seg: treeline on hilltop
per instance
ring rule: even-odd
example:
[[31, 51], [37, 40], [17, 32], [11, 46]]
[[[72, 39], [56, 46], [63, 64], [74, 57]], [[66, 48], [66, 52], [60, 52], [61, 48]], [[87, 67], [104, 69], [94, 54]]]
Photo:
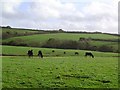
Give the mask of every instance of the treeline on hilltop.
[[[0, 26], [1, 29], [2, 27], [2, 37], [0, 38], [5, 39], [12, 37], [20, 36], [24, 36], [36, 34], [41, 34], [54, 33], [75, 33], [73, 34], [77, 33], [76, 34], [80, 33], [81, 35], [81, 33], [84, 34], [106, 34], [110, 35], [119, 36], [119, 34], [112, 34], [108, 33], [96, 32], [87, 32], [83, 31], [85, 32], [79, 31], [80, 32], [76, 31], [64, 31], [63, 29], [53, 30], [43, 30], [29, 29], [15, 28], [10, 27], [12, 26], [4, 26], [6, 27], [2, 26], [4, 27]], [[17, 32], [20, 30], [21, 30], [21, 32]]]

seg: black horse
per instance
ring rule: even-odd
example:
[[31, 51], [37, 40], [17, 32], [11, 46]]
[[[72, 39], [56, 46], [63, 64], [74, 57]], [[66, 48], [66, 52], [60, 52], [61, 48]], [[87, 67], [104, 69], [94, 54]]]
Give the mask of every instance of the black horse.
[[94, 56], [91, 52], [87, 52], [86, 51], [85, 56], [92, 56], [90, 57], [94, 58]]
[[43, 55], [41, 51], [38, 51], [38, 56], [42, 58], [43, 58]]
[[33, 57], [33, 50], [29, 50], [27, 54], [28, 54], [29, 58], [32, 57]]
[[75, 52], [75, 55], [79, 55], [79, 53], [77, 52]]

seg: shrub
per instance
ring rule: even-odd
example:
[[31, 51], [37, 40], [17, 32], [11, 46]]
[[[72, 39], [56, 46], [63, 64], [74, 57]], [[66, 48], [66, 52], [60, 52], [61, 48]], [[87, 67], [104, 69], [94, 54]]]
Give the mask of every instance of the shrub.
[[99, 47], [98, 50], [104, 52], [112, 52], [113, 50], [113, 48], [111, 46], [103, 45]]
[[59, 46], [61, 43], [61, 41], [53, 38], [52, 38], [48, 39], [48, 41], [41, 47], [54, 48], [59, 48]]
[[7, 26], [5, 27], [10, 29], [12, 27], [9, 26]]
[[77, 41], [69, 40], [65, 40], [65, 42], [64, 40], [60, 46], [60, 48], [65, 49], [78, 49], [79, 43]]
[[79, 49], [86, 50], [91, 49], [91, 47], [92, 47], [88, 41], [79, 41]]

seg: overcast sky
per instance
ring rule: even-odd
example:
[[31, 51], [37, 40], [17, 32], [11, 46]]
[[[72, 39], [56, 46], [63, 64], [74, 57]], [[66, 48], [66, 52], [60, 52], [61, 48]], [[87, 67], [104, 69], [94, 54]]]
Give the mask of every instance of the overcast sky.
[[2, 0], [0, 3], [0, 8], [2, 8], [2, 14], [0, 15], [0, 19], [2, 19], [2, 21], [1, 25], [4, 26], [9, 25], [12, 27], [23, 28], [42, 29], [53, 29], [57, 30], [61, 28], [64, 30], [68, 31], [88, 31], [92, 32], [97, 31], [111, 33], [118, 33], [118, 1], [120, 0], [8, 0]]

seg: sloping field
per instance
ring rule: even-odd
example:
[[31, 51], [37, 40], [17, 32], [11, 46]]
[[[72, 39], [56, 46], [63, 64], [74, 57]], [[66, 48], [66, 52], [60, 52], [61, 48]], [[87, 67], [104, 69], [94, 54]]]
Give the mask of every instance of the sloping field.
[[48, 38], [53, 38], [67, 40], [80, 40], [78, 39], [82, 37], [83, 38], [87, 38], [102, 39], [111, 39], [109, 40], [119, 39], [117, 38], [119, 37], [105, 34], [78, 34], [64, 33], [58, 33], [54, 34], [42, 34], [34, 35], [26, 36], [16, 37], [8, 39], [6, 40], [12, 40], [17, 39], [15, 40], [20, 39], [31, 41], [44, 41], [50, 39]]
[[11, 28], [13, 29], [9, 28], [3, 28], [1, 29], [0, 30], [1, 31], [0, 34], [2, 35], [2, 39], [5, 39], [13, 37], [25, 36], [30, 35], [41, 33], [43, 33], [43, 31], [34, 30], [28, 29], [23, 29]]
[[[36, 45], [40, 47], [46, 43], [46, 41], [47, 41], [51, 38], [62, 40], [73, 40], [77, 41], [81, 38], [88, 38], [101, 39], [112, 40], [116, 40], [119, 38], [116, 36], [104, 34], [79, 34], [63, 33], [57, 33], [55, 34], [40, 34], [34, 35], [24, 36], [14, 37], [6, 39], [5, 39], [1, 42], [3, 42], [3, 44], [11, 45], [9, 44], [15, 45], [13, 44], [23, 46], [23, 45], [27, 46], [25, 45], [30, 46], [36, 46]], [[118, 42], [113, 42], [109, 41], [105, 42], [107, 41], [90, 41], [90, 44], [95, 46], [99, 46], [97, 47], [104, 45], [112, 46], [116, 51], [118, 47]]]

